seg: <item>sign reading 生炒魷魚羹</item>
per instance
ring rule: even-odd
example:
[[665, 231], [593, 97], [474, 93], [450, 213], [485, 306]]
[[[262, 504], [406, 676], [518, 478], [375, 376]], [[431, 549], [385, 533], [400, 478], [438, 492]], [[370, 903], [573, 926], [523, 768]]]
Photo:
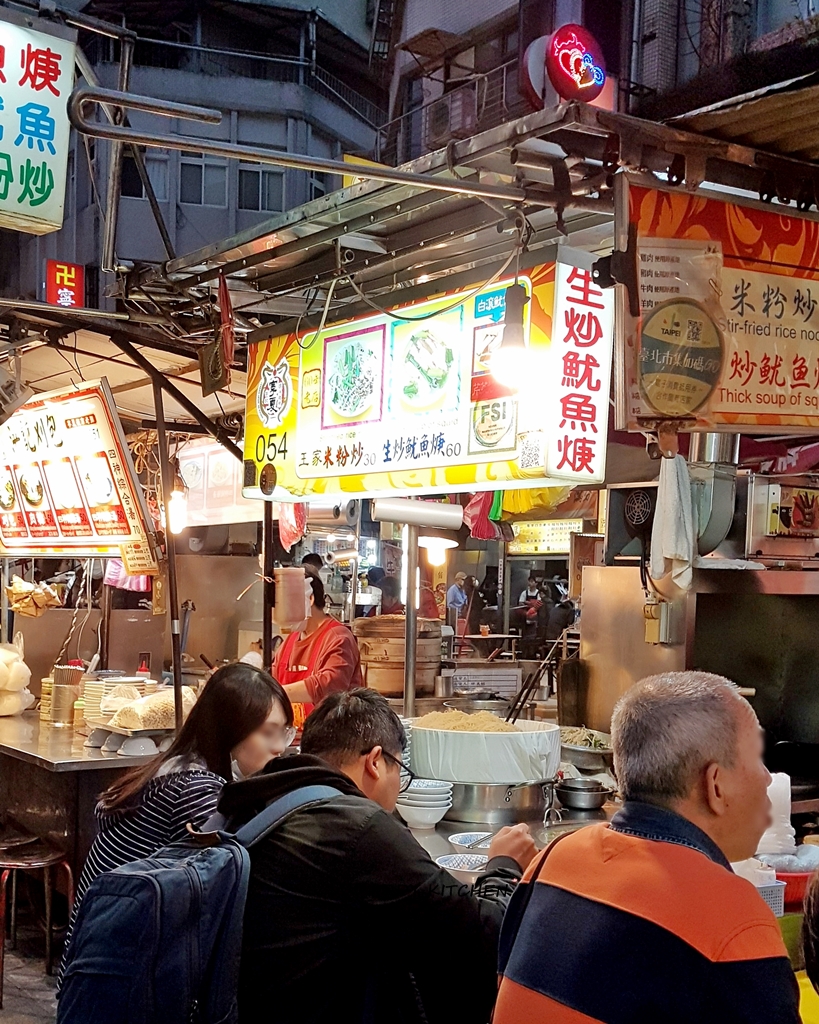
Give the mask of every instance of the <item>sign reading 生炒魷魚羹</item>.
[[323, 495], [370, 496], [540, 487], [547, 480], [593, 483], [604, 480], [614, 292], [598, 288], [587, 269], [562, 265], [558, 278], [564, 299], [555, 305], [555, 263], [529, 269], [520, 279], [529, 299], [523, 312], [524, 370], [512, 383], [498, 370], [509, 346], [504, 341], [506, 291], [514, 280], [501, 280], [481, 291], [447, 294], [387, 313], [364, 316], [339, 324], [250, 346], [245, 431], [245, 497], [286, 499]]
[[0, 13], [0, 226], [33, 234], [42, 234], [62, 228], [70, 129], [66, 103], [73, 88], [76, 34], [53, 23], [21, 16], [4, 7]]

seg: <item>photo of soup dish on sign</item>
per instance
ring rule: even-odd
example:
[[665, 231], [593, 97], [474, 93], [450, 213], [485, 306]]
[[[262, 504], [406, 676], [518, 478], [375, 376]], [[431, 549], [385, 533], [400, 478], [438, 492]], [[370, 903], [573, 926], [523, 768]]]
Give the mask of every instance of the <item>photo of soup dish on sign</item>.
[[457, 408], [459, 385], [457, 343], [460, 338], [460, 315], [454, 318], [445, 316], [437, 317], [428, 324], [401, 324], [394, 328], [392, 391], [394, 409], [397, 401], [400, 407], [409, 412], [447, 410]]

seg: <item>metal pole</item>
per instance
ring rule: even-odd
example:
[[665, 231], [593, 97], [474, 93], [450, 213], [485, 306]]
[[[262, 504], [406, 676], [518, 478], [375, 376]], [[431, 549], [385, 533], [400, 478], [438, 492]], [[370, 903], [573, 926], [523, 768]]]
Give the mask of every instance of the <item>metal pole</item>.
[[132, 361], [142, 368], [151, 379], [154, 385], [154, 390], [158, 387], [165, 391], [198, 423], [237, 459], [243, 462], [243, 452], [233, 441], [225, 430], [213, 422], [183, 393], [176, 387], [158, 370], [147, 359], [129, 340], [120, 334], [111, 334], [111, 341], [127, 354]]
[[157, 426], [157, 439], [161, 469], [162, 497], [165, 510], [165, 544], [168, 567], [168, 606], [171, 624], [172, 666], [175, 708], [175, 727], [178, 734], [182, 724], [182, 672], [181, 641], [175, 548], [173, 536], [170, 531], [168, 504], [173, 488], [173, 472], [169, 457], [165, 424], [162, 388], [154, 378], [153, 387]]
[[6, 589], [9, 581], [9, 558], [2, 558], [2, 592], [0, 595], [0, 642], [6, 643], [10, 643], [9, 626], [9, 601]]
[[[115, 246], [121, 185], [122, 155], [123, 145], [121, 141], [112, 140], [110, 149], [106, 199], [106, 210], [101, 267], [102, 272], [116, 272]], [[121, 53], [118, 82], [120, 92], [127, 92], [132, 61], [134, 44], [131, 38], [122, 38], [121, 43]], [[114, 113], [115, 119], [121, 123], [124, 117], [124, 111], [118, 107]]]
[[113, 590], [111, 586], [103, 584], [101, 589], [100, 602], [100, 612], [101, 616], [100, 629], [99, 668], [104, 670], [109, 668], [110, 646], [110, 632]]
[[[358, 584], [359, 560], [357, 559], [352, 562], [352, 569], [350, 593], [350, 624], [355, 620], [355, 613], [358, 589]], [[360, 551], [360, 517], [355, 527], [355, 539], [354, 544], [356, 551]]]
[[407, 577], [406, 584], [407, 594], [405, 624], [404, 716], [411, 719], [415, 714], [416, 663], [417, 645], [417, 627], [418, 613], [416, 599], [416, 581], [418, 566], [418, 549], [419, 527], [415, 525], [407, 525]]
[[274, 528], [273, 507], [270, 501], [264, 500], [263, 525], [263, 632], [262, 636], [263, 652], [263, 668], [268, 672], [272, 672], [273, 648], [273, 612], [275, 597], [275, 592], [273, 580], [274, 562], [273, 532]]
[[503, 634], [509, 634], [510, 624], [511, 563], [508, 555], [506, 542], [499, 540], [499, 570], [498, 574], [499, 584], [499, 605], [502, 609], [503, 618], [502, 625]]

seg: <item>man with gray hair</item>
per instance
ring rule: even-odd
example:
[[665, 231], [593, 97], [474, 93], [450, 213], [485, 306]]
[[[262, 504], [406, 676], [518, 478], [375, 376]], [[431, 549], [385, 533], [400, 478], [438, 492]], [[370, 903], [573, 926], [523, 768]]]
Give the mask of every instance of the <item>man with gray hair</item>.
[[775, 917], [751, 884], [733, 873], [729, 863], [752, 857], [770, 820], [769, 775], [762, 760], [762, 735], [755, 713], [729, 679], [701, 672], [673, 672], [642, 679], [616, 705], [611, 725], [615, 767], [624, 804], [608, 825], [593, 825], [557, 839], [533, 865], [512, 899], [502, 930], [500, 959], [501, 983], [493, 1024], [655, 1024], [799, 1024], [798, 991]]

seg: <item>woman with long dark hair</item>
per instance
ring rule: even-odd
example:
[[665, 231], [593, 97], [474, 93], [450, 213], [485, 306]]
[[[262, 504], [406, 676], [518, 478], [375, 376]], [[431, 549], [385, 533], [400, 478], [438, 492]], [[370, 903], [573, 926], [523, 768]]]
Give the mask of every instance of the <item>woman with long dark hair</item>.
[[292, 705], [282, 687], [269, 674], [239, 662], [218, 669], [210, 678], [168, 751], [121, 777], [101, 797], [96, 810], [99, 832], [93, 843], [79, 881], [73, 915], [94, 878], [120, 865], [153, 856], [159, 849], [186, 836], [188, 822], [199, 827], [214, 813], [223, 786], [230, 780], [246, 777], [262, 769], [270, 759], [284, 752], [294, 735]]

